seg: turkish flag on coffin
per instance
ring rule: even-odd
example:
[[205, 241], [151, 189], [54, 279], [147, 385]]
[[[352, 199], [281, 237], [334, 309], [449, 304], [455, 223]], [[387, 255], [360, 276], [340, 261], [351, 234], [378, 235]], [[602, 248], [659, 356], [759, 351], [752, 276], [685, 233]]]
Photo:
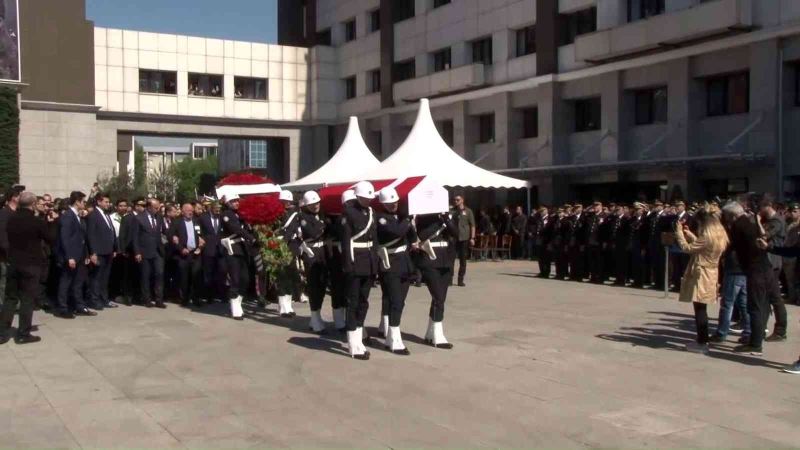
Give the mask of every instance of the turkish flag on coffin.
[[[380, 207], [377, 194], [383, 188], [390, 186], [396, 190], [400, 198], [400, 210], [410, 215], [436, 214], [449, 211], [449, 205], [448, 192], [444, 187], [427, 177], [410, 177], [393, 180], [380, 180], [370, 181], [375, 189], [376, 197], [372, 202], [372, 207]], [[321, 204], [322, 211], [327, 214], [341, 214], [342, 210], [341, 197], [346, 190], [354, 188], [355, 184], [347, 184], [327, 187], [320, 190]]]

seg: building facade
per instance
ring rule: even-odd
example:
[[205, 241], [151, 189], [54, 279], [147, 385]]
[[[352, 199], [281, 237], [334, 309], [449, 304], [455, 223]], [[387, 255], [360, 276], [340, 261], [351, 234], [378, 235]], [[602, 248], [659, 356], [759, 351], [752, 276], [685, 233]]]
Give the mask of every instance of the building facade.
[[[20, 0], [22, 83], [9, 83], [20, 90], [20, 181], [36, 191], [58, 194], [90, 186], [100, 173], [133, 168], [134, 136], [188, 137], [219, 142], [219, 163], [227, 170], [258, 166], [279, 181], [290, 181], [326, 163], [344, 136], [348, 116], [358, 116], [365, 141], [380, 159], [391, 155], [410, 131], [419, 98], [431, 98], [432, 111], [443, 138], [464, 158], [492, 170], [533, 182], [533, 198], [541, 203], [598, 199], [631, 201], [636, 196], [700, 198], [749, 191], [780, 191], [796, 197], [800, 183], [800, 87], [800, 1], [785, 0], [278, 0], [278, 45], [103, 28], [86, 20], [84, 0]], [[505, 193], [487, 195], [487, 201], [507, 201]], [[511, 192], [511, 200], [525, 198], [524, 193]]]
[[798, 69], [800, 58], [800, 2], [743, 0], [280, 0], [280, 43], [335, 48], [341, 100], [337, 120], [343, 124], [348, 114], [363, 117], [366, 142], [385, 158], [402, 142], [413, 120], [416, 100], [429, 96], [442, 135], [460, 154], [486, 168], [533, 182], [535, 198], [542, 202], [602, 199], [631, 201], [635, 196], [699, 198], [749, 191], [782, 191], [796, 197], [800, 165], [798, 125], [800, 101]]

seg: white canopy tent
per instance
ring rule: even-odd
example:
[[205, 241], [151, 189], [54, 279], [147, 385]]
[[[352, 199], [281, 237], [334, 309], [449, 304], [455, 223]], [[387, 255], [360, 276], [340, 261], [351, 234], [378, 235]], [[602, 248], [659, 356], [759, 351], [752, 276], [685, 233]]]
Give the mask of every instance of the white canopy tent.
[[325, 186], [359, 181], [359, 175], [378, 166], [380, 162], [373, 154], [364, 142], [356, 117], [350, 117], [347, 133], [340, 147], [331, 159], [321, 167], [307, 176], [293, 182], [282, 185], [283, 189], [297, 191], [320, 188]]
[[467, 161], [452, 150], [439, 135], [432, 118], [428, 99], [422, 99], [416, 120], [409, 135], [404, 142], [392, 155], [377, 166], [360, 174], [359, 179], [376, 180], [418, 176], [428, 176], [444, 186], [451, 187], [501, 188], [528, 188], [529, 182], [501, 175], [482, 168]]

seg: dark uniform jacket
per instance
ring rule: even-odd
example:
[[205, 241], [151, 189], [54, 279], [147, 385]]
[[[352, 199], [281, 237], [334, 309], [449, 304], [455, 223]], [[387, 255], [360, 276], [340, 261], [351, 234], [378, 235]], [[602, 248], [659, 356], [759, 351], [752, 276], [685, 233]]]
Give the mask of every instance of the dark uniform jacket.
[[[287, 239], [287, 243], [290, 249], [296, 257], [300, 257], [307, 268], [312, 264], [325, 264], [327, 260], [324, 244], [328, 222], [327, 218], [321, 215], [303, 211], [298, 213], [292, 226], [295, 230], [293, 239]], [[305, 243], [309, 251], [314, 252], [312, 257], [302, 250], [302, 243]]]
[[431, 260], [428, 254], [423, 251], [416, 252], [415, 261], [416, 265], [421, 268], [441, 268], [452, 267], [454, 263], [456, 255], [455, 243], [458, 232], [457, 227], [450, 214], [445, 214], [441, 215], [434, 215], [418, 216], [416, 219], [416, 228], [419, 240], [423, 242], [430, 240], [431, 243], [440, 242], [446, 242], [447, 246], [433, 248], [436, 258], [435, 260]]
[[244, 240], [232, 245], [234, 256], [241, 256], [246, 257], [252, 254], [252, 248], [256, 240], [249, 227], [239, 216], [237, 212], [231, 209], [226, 209], [220, 215], [222, 220], [221, 225], [222, 231], [221, 238], [242, 239]]
[[[410, 245], [416, 241], [416, 235], [411, 224], [411, 217], [406, 216], [402, 217], [396, 214], [392, 214], [385, 212], [380, 212], [376, 213], [378, 223], [377, 231], [379, 246], [386, 248], [390, 265], [388, 269], [381, 265], [381, 271], [386, 272], [398, 273], [402, 275], [407, 275], [413, 272], [414, 268], [410, 256], [411, 249]], [[401, 247], [406, 247], [405, 251], [397, 251]]]
[[591, 212], [583, 215], [582, 227], [580, 231], [581, 233], [580, 244], [595, 247], [600, 246], [602, 242], [601, 241], [600, 228], [604, 220], [601, 215]]
[[[377, 220], [371, 207], [363, 207], [357, 203], [345, 208], [339, 220], [341, 229], [342, 265], [344, 272], [359, 276], [368, 276], [377, 274], [379, 270], [379, 264], [376, 252], [377, 240]], [[351, 248], [351, 241], [362, 245], [371, 244], [369, 248]]]

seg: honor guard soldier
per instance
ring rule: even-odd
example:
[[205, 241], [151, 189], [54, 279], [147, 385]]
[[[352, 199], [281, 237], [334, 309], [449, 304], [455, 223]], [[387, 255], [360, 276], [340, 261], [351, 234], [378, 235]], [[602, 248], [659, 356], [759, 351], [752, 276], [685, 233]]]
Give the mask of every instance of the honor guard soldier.
[[379, 192], [379, 201], [382, 205], [384, 211], [376, 213], [377, 221], [377, 232], [379, 244], [378, 255], [381, 263], [380, 272], [380, 279], [382, 291], [382, 314], [381, 329], [384, 335], [386, 348], [396, 355], [409, 355], [410, 353], [403, 343], [400, 328], [401, 318], [414, 270], [409, 254], [410, 245], [417, 240], [411, 224], [411, 218], [407, 216], [401, 216], [399, 210], [399, 197], [395, 189], [391, 187], [386, 187]]
[[[340, 263], [342, 256], [341, 238], [342, 228], [339, 218], [330, 218], [328, 229], [328, 237], [329, 259], [332, 263], [328, 265], [331, 290], [331, 301], [333, 309], [334, 324], [338, 332], [343, 333], [347, 331], [346, 317], [347, 305], [347, 290], [346, 279]], [[341, 200], [343, 209], [350, 207], [357, 201], [353, 189], [348, 189], [342, 195]]]
[[537, 256], [539, 268], [539, 278], [549, 278], [551, 269], [552, 255], [552, 250], [551, 245], [554, 228], [555, 218], [550, 216], [548, 208], [542, 205], [539, 209], [538, 214], [535, 220], [537, 224], [535, 228], [535, 232], [532, 237], [534, 240], [534, 252]]
[[582, 241], [585, 246], [585, 255], [584, 260], [588, 261], [588, 265], [590, 282], [596, 284], [602, 284], [603, 280], [603, 252], [601, 230], [604, 220], [601, 202], [595, 202], [584, 217], [582, 232]]
[[644, 285], [647, 267], [645, 264], [645, 259], [648, 246], [648, 227], [644, 203], [635, 202], [634, 205], [634, 212], [628, 223], [630, 255], [630, 272], [629, 276], [632, 280], [632, 287], [642, 288]]
[[324, 334], [326, 327], [321, 315], [321, 310], [327, 286], [327, 274], [325, 244], [324, 240], [328, 224], [326, 218], [320, 214], [320, 198], [316, 191], [309, 191], [304, 194], [302, 201], [302, 211], [298, 214], [298, 218], [295, 222], [298, 227], [298, 232], [293, 240], [289, 245], [295, 255], [302, 261], [307, 282], [306, 286], [310, 303], [310, 328], [313, 332]]
[[[299, 284], [299, 276], [297, 269], [296, 261], [293, 259], [288, 265], [284, 267], [281, 276], [277, 277], [277, 284], [276, 289], [278, 293], [279, 315], [284, 318], [291, 318], [296, 316], [292, 306], [292, 297]], [[280, 235], [276, 238], [291, 242], [297, 232], [297, 228], [296, 221], [298, 214], [294, 207], [294, 198], [290, 191], [282, 190], [279, 195], [280, 200], [284, 206], [285, 211], [281, 221]]]
[[347, 318], [347, 330], [348, 344], [351, 357], [367, 361], [370, 355], [364, 344], [370, 344], [370, 337], [363, 337], [363, 326], [369, 307], [368, 298], [373, 278], [378, 272], [378, 264], [375, 246], [377, 242], [376, 221], [370, 203], [374, 197], [374, 188], [370, 182], [362, 181], [355, 186], [354, 191], [357, 200], [352, 206], [345, 208], [340, 220], [341, 230], [342, 264], [345, 275], [348, 299]]
[[569, 258], [568, 248], [569, 237], [572, 225], [570, 216], [571, 212], [571, 206], [567, 204], [562, 208], [559, 209], [558, 218], [555, 226], [553, 243], [556, 268], [556, 279], [561, 280], [566, 280], [568, 276]]
[[248, 225], [238, 215], [239, 196], [235, 194], [226, 199], [228, 207], [221, 213], [222, 225], [222, 231], [221, 235], [226, 237], [221, 239], [220, 243], [226, 253], [225, 262], [229, 280], [229, 290], [228, 295], [232, 317], [236, 320], [243, 320], [242, 301], [248, 290], [249, 284], [249, 259], [253, 252], [252, 248], [256, 240]]
[[426, 342], [436, 348], [450, 349], [454, 347], [446, 339], [443, 330], [444, 306], [455, 260], [455, 250], [453, 246], [454, 239], [458, 237], [458, 229], [449, 212], [439, 215], [429, 215], [416, 217], [415, 226], [420, 241], [419, 248], [423, 251], [418, 253], [415, 263], [421, 270], [423, 279], [427, 286], [432, 298], [429, 314], [429, 323], [425, 338]]

